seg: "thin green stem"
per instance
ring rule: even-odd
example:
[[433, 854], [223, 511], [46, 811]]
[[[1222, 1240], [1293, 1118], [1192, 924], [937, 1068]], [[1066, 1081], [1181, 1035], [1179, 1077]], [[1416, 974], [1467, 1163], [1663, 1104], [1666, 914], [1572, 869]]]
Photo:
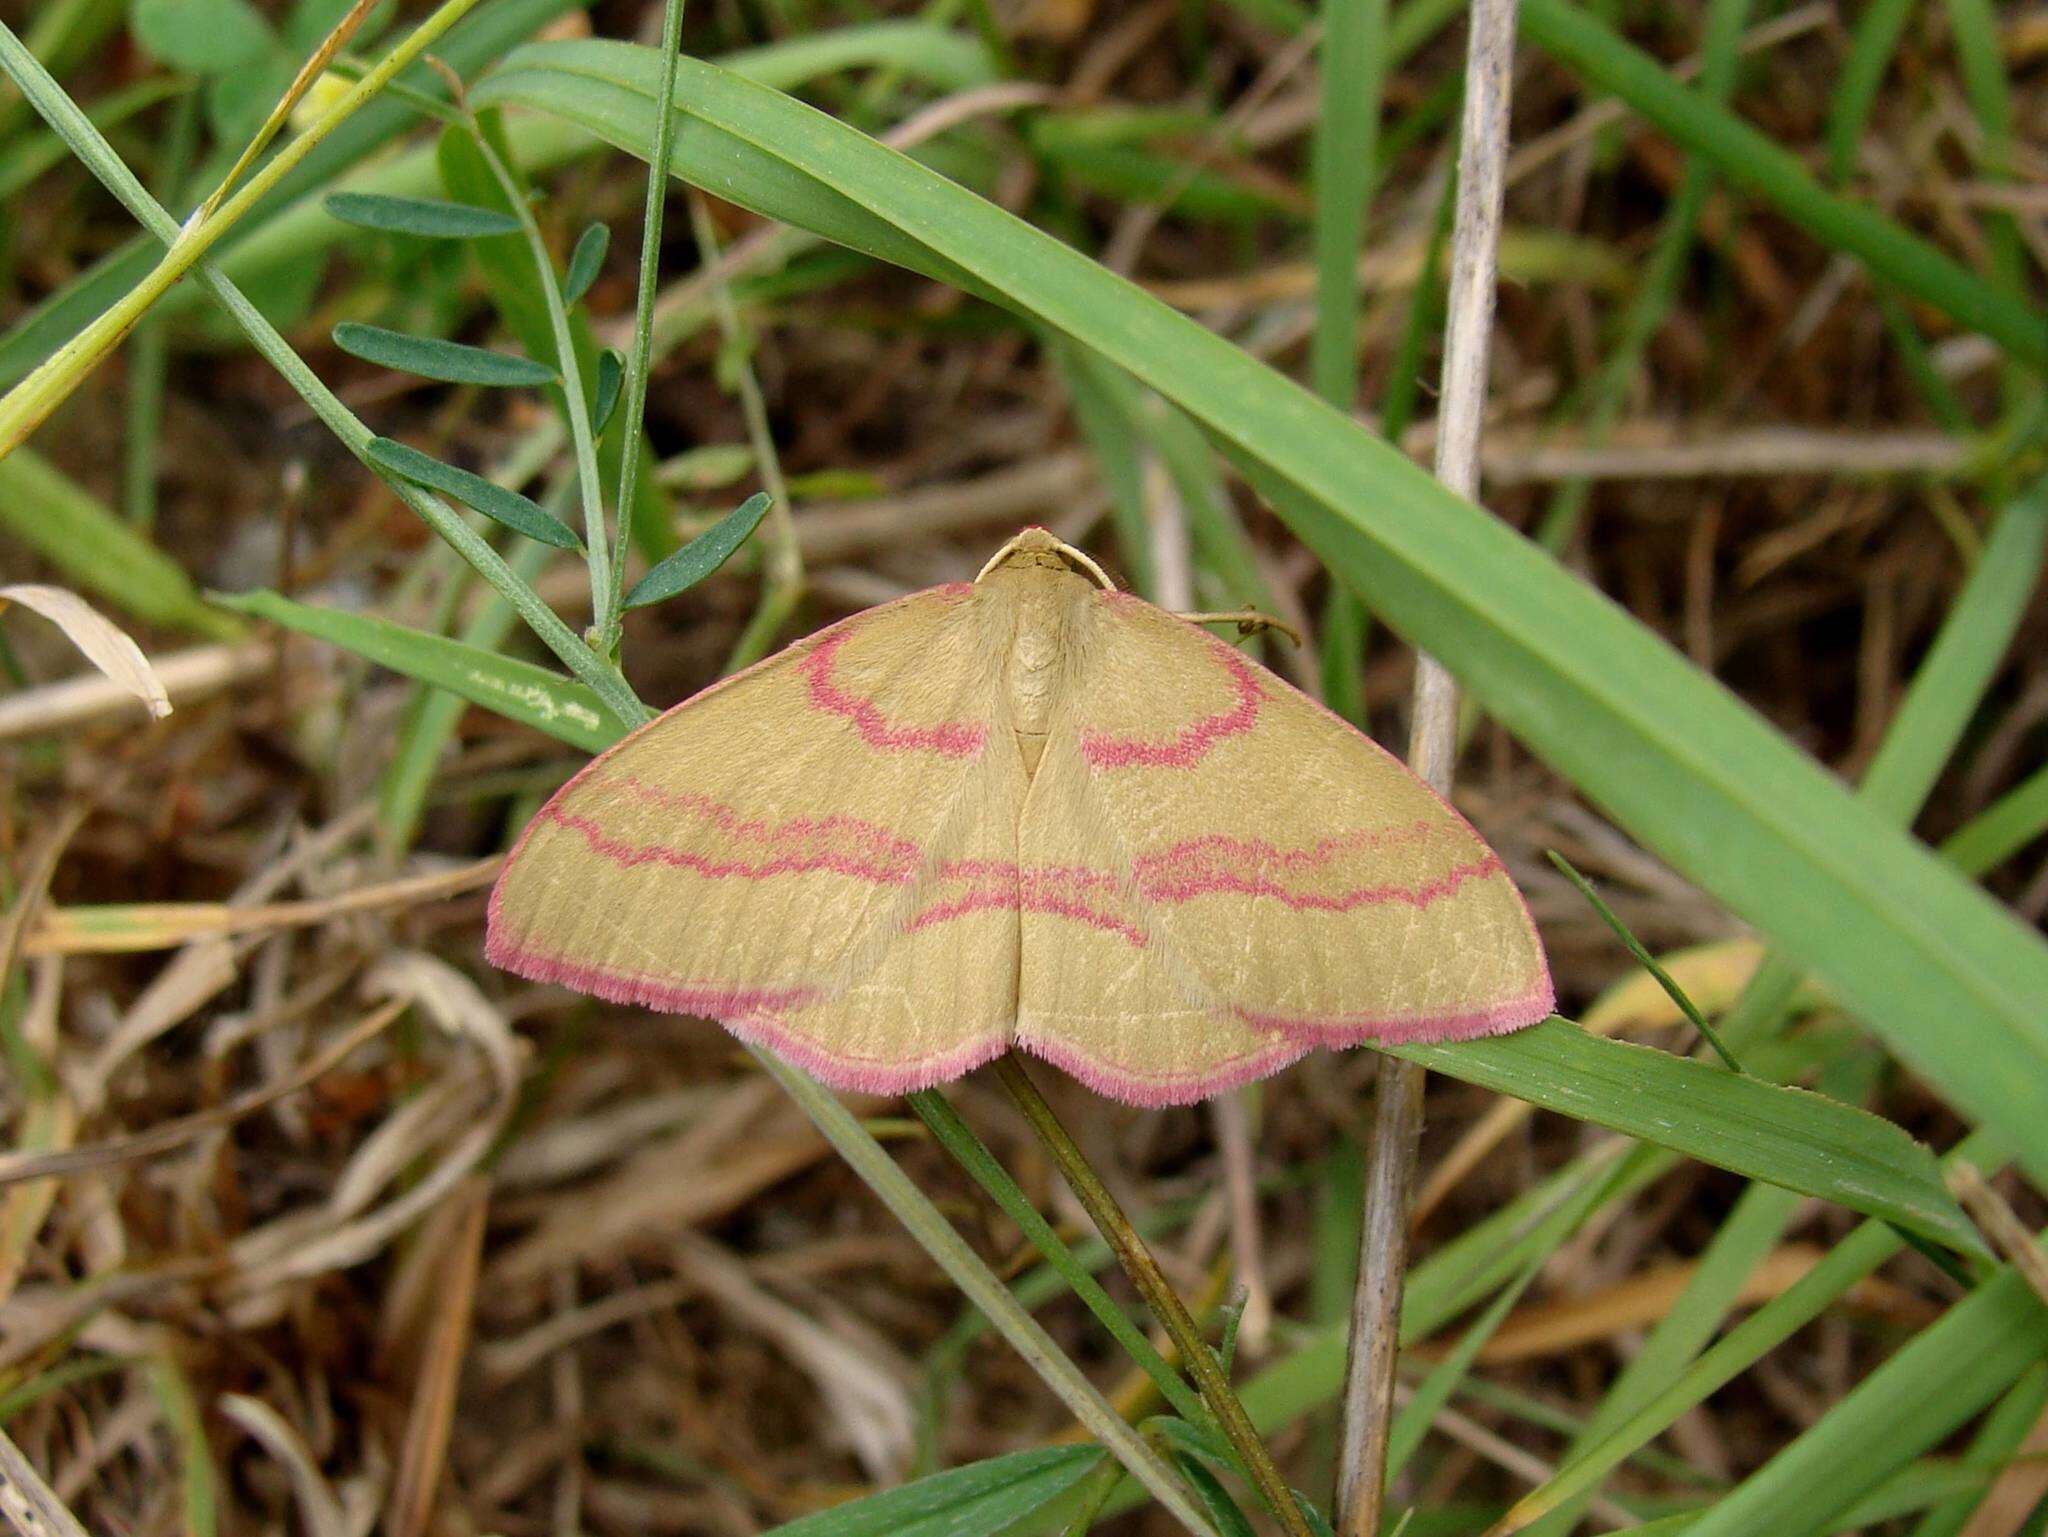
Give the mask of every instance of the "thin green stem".
[[1561, 854], [1553, 850], [1549, 852], [1549, 860], [1574, 886], [1621, 941], [1634, 959], [1650, 975], [1693, 1025], [1730, 1070], [1741, 1073], [1745, 1071], [1718, 1033], [1684, 990], [1611, 909], [1588, 879]]
[[720, 248], [702, 197], [692, 190], [688, 201], [701, 267], [710, 275], [712, 299], [726, 345], [736, 353], [736, 390], [764, 485], [773, 500], [768, 517], [770, 536], [765, 568], [766, 584], [756, 611], [728, 659], [727, 672], [738, 671], [766, 654], [779, 630], [799, 602], [805, 580], [787, 486], [743, 328], [727, 282], [720, 270]]
[[[129, 371], [123, 481], [123, 509], [130, 523], [146, 530], [154, 524], [157, 507], [157, 471], [169, 351], [163, 316], [152, 316], [138, 328]], [[199, 121], [198, 94], [188, 92], [171, 105], [171, 122], [157, 177], [162, 201], [176, 206], [197, 144]]]
[[1163, 1461], [1087, 1380], [902, 1169], [832, 1093], [771, 1053], [755, 1049], [752, 1054], [809, 1116], [846, 1162], [879, 1198], [1083, 1424], [1186, 1529], [1210, 1537], [1214, 1528], [1197, 1510]]
[[[527, 196], [480, 126], [471, 117], [465, 126], [518, 223], [533, 258], [552, 333], [563, 396], [577, 467], [593, 613], [592, 629], [600, 658], [610, 659], [616, 650], [602, 638], [615, 632], [619, 587], [612, 574], [603, 502], [603, 485], [573, 333], [560, 282]], [[618, 517], [622, 529], [627, 520], [622, 507]]]
[[1141, 1295], [1173, 1341], [1222, 1432], [1239, 1457], [1247, 1474], [1291, 1537], [1312, 1537], [1294, 1494], [1278, 1470], [1211, 1348], [1143, 1239], [1031, 1079], [1015, 1052], [996, 1059], [995, 1071]]
[[1145, 1336], [1131, 1322], [1028, 1199], [1009, 1174], [943, 1095], [928, 1089], [908, 1097], [912, 1108], [957, 1162], [975, 1179], [1153, 1382], [1174, 1410], [1195, 1424], [1213, 1423], [1201, 1400]]
[[664, 107], [656, 115], [656, 130], [645, 198], [633, 340], [625, 367], [619, 483], [615, 504], [618, 519], [612, 565], [608, 626], [600, 626], [599, 649], [609, 657], [617, 654], [622, 624], [624, 581], [631, 519], [641, 458], [637, 445], [644, 433], [644, 415], [652, 367], [662, 229], [673, 155], [676, 115], [673, 102], [685, 0], [664, 0], [659, 98]]
[[[448, 0], [380, 61], [378, 65], [209, 215], [176, 232], [157, 266], [113, 305], [16, 385], [0, 402], [0, 456], [8, 452], [44, 421], [164, 294], [199, 263], [216, 242], [327, 137], [478, 4], [480, 0]], [[114, 156], [110, 146], [86, 161], [95, 174], [104, 175], [105, 166], [94, 162]], [[11, 64], [8, 71], [28, 95], [22, 72]], [[96, 133], [90, 139], [105, 146]]]

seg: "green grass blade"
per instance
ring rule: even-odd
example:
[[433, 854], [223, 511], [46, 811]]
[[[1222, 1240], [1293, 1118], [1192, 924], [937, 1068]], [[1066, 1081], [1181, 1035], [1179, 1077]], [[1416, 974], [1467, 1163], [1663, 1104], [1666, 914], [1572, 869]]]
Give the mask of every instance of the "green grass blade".
[[1321, 97], [1310, 148], [1313, 199], [1312, 247], [1316, 277], [1316, 320], [1311, 339], [1311, 377], [1317, 393], [1343, 411], [1353, 408], [1358, 390], [1357, 344], [1359, 299], [1357, 268], [1376, 169], [1377, 137], [1384, 79], [1387, 0], [1323, 0], [1323, 34], [1317, 57]]
[[1829, 109], [1825, 133], [1829, 178], [1837, 183], [1849, 180], [1855, 172], [1858, 146], [1916, 0], [1873, 0], [1862, 9], [1851, 33], [1849, 48], [1840, 69]]
[[2048, 318], [1874, 210], [1829, 193], [1797, 157], [1768, 136], [1674, 80], [1669, 72], [1586, 13], [1561, 0], [1527, 0], [1522, 11], [1522, 29], [1530, 42], [1614, 94], [1679, 143], [1711, 163], [1729, 181], [1753, 191], [1829, 248], [1853, 255], [1881, 279], [1949, 314], [1958, 324], [1993, 338], [2015, 358], [2038, 370], [2048, 367]]
[[627, 728], [588, 687], [541, 667], [374, 616], [305, 605], [266, 590], [234, 595], [217, 595], [216, 601], [243, 613], [331, 643], [399, 673], [449, 691], [504, 716], [590, 752], [600, 752], [623, 736]]
[[1764, 1181], [1834, 1201], [1964, 1252], [1984, 1254], [1983, 1242], [1943, 1187], [1932, 1154], [1890, 1122], [1832, 1099], [1627, 1042], [1593, 1036], [1555, 1018], [1516, 1034], [1453, 1045], [1389, 1047], [1392, 1054], [1471, 1083], [1589, 1121]]
[[2044, 766], [1960, 829], [1943, 846], [1956, 866], [1976, 874], [1995, 868], [2048, 829], [2048, 766]]
[[138, 618], [216, 637], [233, 634], [239, 626], [201, 600], [186, 571], [139, 532], [25, 444], [0, 459], [0, 527], [51, 562], [76, 586], [91, 591]]
[[[1984, 1418], [1961, 1460], [1965, 1468], [1974, 1471], [1980, 1481], [1989, 1479], [2008, 1465], [2048, 1405], [2048, 1365], [2038, 1364], [2029, 1370]], [[1912, 1532], [1910, 1537], [1959, 1537], [1981, 1500], [1985, 1488], [1980, 1485], [1933, 1506]]]
[[2030, 1365], [2048, 1354], [2048, 1308], [2009, 1266], [1923, 1331], [1830, 1408], [1826, 1415], [1687, 1529], [1691, 1537], [1750, 1537], [1754, 1533], [1807, 1531], [1820, 1527], [1918, 1456], [1930, 1450], [2006, 1390]]

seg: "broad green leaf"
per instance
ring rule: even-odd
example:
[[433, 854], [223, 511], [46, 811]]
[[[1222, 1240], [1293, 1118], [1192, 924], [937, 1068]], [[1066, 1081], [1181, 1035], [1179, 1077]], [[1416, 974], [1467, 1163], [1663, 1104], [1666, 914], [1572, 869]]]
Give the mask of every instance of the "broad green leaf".
[[213, 636], [233, 634], [240, 626], [201, 600], [184, 570], [140, 532], [24, 444], [0, 459], [0, 527], [51, 562], [72, 584], [91, 591], [134, 617]]
[[1031, 1450], [968, 1464], [775, 1527], [766, 1537], [973, 1537], [998, 1531], [1024, 1518], [1085, 1478], [1107, 1454], [1092, 1444]]
[[[1962, 1111], [2012, 1135], [2036, 1177], [2048, 1177], [2048, 948], [1997, 904], [1868, 807], [1720, 685], [1521, 536], [1450, 492], [1388, 444], [1219, 337], [1038, 230], [833, 119], [698, 60], [682, 60], [678, 89], [677, 173], [745, 206], [993, 298], [1093, 348], [1189, 413], [1329, 567], [1404, 636], [1444, 659], [1481, 705], [1639, 838], [1813, 972]], [[646, 50], [618, 43], [570, 42], [527, 46], [478, 87], [479, 100], [528, 105], [576, 121], [641, 155], [650, 143], [658, 61]]]
[[391, 670], [447, 690], [514, 721], [521, 722], [585, 751], [597, 753], [623, 737], [626, 728], [585, 685], [540, 667], [373, 616], [301, 604], [272, 592], [215, 595], [215, 601], [238, 611], [332, 643]]
[[525, 536], [559, 549], [580, 549], [583, 545], [577, 534], [530, 499], [470, 471], [453, 466], [409, 446], [386, 438], [375, 438], [366, 448], [367, 457], [378, 466], [406, 480], [441, 492]]
[[627, 594], [623, 603], [628, 610], [666, 600], [697, 584], [719, 569], [752, 533], [773, 503], [767, 493], [756, 493], [702, 534], [648, 571]]
[[247, 0], [134, 0], [130, 8], [130, 28], [137, 42], [163, 64], [201, 74], [220, 74], [244, 64], [271, 49], [274, 39], [269, 25]]
[[418, 336], [356, 322], [344, 322], [334, 327], [333, 340], [343, 351], [369, 362], [441, 382], [507, 387], [541, 385], [556, 382], [556, 371], [531, 359], [438, 338]]
[[395, 232], [428, 239], [464, 239], [494, 235], [517, 235], [521, 227], [517, 219], [499, 210], [440, 199], [406, 197], [356, 192], [336, 192], [323, 199], [326, 210], [340, 221], [359, 228]]
[[563, 285], [563, 297], [566, 304], [575, 305], [587, 292], [598, 276], [610, 241], [610, 231], [603, 223], [593, 223], [585, 229], [573, 250]]

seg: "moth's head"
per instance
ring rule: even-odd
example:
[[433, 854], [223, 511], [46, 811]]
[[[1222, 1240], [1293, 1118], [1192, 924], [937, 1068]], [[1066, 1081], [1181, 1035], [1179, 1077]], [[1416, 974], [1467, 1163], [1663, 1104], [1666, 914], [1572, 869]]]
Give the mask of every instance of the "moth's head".
[[1080, 550], [1062, 541], [1041, 526], [1029, 526], [1007, 541], [983, 567], [976, 580], [983, 580], [999, 569], [1046, 568], [1061, 571], [1075, 571], [1087, 575], [1106, 590], [1115, 591], [1115, 585], [1096, 562]]

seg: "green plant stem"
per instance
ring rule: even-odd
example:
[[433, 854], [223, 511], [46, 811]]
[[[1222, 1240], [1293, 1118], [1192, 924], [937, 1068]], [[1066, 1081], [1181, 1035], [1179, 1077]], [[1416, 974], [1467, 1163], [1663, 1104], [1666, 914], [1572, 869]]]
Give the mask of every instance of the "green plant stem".
[[734, 350], [737, 361], [736, 389], [763, 484], [771, 497], [769, 550], [764, 564], [766, 583], [757, 608], [728, 659], [726, 671], [738, 671], [764, 656], [803, 594], [804, 572], [786, 483], [751, 358], [751, 351], [727, 282], [720, 270], [720, 249], [703, 198], [692, 190], [689, 197], [691, 222], [702, 268], [710, 275], [712, 300], [726, 346]]
[[[468, 523], [438, 498], [408, 484], [392, 483], [392, 489], [504, 597], [544, 644], [623, 721], [634, 726], [651, 715], [616, 668], [601, 660]], [[148, 231], [169, 245], [179, 238], [179, 224], [148, 192], [92, 124], [6, 26], [0, 22], [0, 67], [16, 80], [36, 110]], [[266, 358], [353, 454], [362, 460], [373, 434], [323, 382], [243, 293], [210, 261], [196, 260], [196, 275]]]
[[1173, 1409], [1194, 1424], [1213, 1424], [1202, 1402], [1140, 1330], [1136, 1328], [1031, 1203], [1012, 1178], [944, 1096], [934, 1089], [909, 1095], [910, 1106], [938, 1140], [1011, 1220], [1153, 1382]]
[[[193, 269], [220, 238], [330, 134], [478, 4], [480, 0], [447, 0], [348, 92], [208, 216], [176, 231], [162, 259], [143, 279], [0, 399], [0, 456], [12, 450], [61, 403], [171, 286]], [[104, 180], [103, 158], [117, 159], [96, 133], [87, 140], [103, 147], [101, 152], [80, 157]], [[20, 72], [10, 63], [8, 71], [28, 92]]]
[[996, 1073], [1140, 1293], [1172, 1339], [1225, 1438], [1235, 1450], [1251, 1480], [1292, 1537], [1312, 1537], [1291, 1489], [1279, 1472], [1216, 1357], [1142, 1238], [1037, 1088], [1014, 1051], [995, 1060]]
[[765, 1050], [750, 1048], [754, 1057], [810, 1117], [838, 1153], [880, 1199], [1084, 1425], [1185, 1528], [1204, 1537], [1213, 1537], [1212, 1525], [1200, 1514], [1162, 1460], [1087, 1380], [902, 1169], [833, 1094], [801, 1072]]
[[[146, 530], [154, 525], [157, 506], [157, 472], [169, 351], [163, 316], [156, 314], [139, 326], [130, 360], [126, 440], [124, 444], [123, 509], [130, 524]], [[177, 205], [197, 142], [200, 104], [196, 93], [187, 93], [172, 103], [170, 127], [157, 174], [161, 198], [166, 204]]]
[[[619, 587], [612, 574], [603, 503], [603, 484], [571, 324], [559, 279], [528, 200], [510, 170], [473, 117], [464, 124], [522, 230], [535, 264], [537, 280], [547, 310], [574, 453], [583, 514], [586, 559], [593, 605], [593, 631], [600, 639], [595, 649], [607, 660], [616, 650], [601, 639], [615, 631]], [[628, 520], [622, 504], [617, 514], [622, 531]], [[629, 452], [624, 456], [629, 463], [637, 456]]]
[[[645, 198], [633, 340], [625, 366], [619, 485], [615, 503], [618, 519], [613, 561], [609, 627], [600, 627], [599, 650], [608, 657], [617, 655], [623, 617], [624, 578], [631, 517], [642, 455], [637, 446], [644, 435], [644, 415], [652, 368], [662, 229], [673, 156], [676, 113], [659, 112]], [[661, 52], [660, 100], [673, 102], [685, 0], [664, 0]]]
[[1611, 909], [1588, 879], [1561, 854], [1553, 850], [1549, 852], [1549, 860], [1573, 885], [1620, 940], [1633, 958], [1654, 980], [1693, 1025], [1730, 1070], [1739, 1073], [1745, 1071], [1709, 1021], [1675, 980]]

